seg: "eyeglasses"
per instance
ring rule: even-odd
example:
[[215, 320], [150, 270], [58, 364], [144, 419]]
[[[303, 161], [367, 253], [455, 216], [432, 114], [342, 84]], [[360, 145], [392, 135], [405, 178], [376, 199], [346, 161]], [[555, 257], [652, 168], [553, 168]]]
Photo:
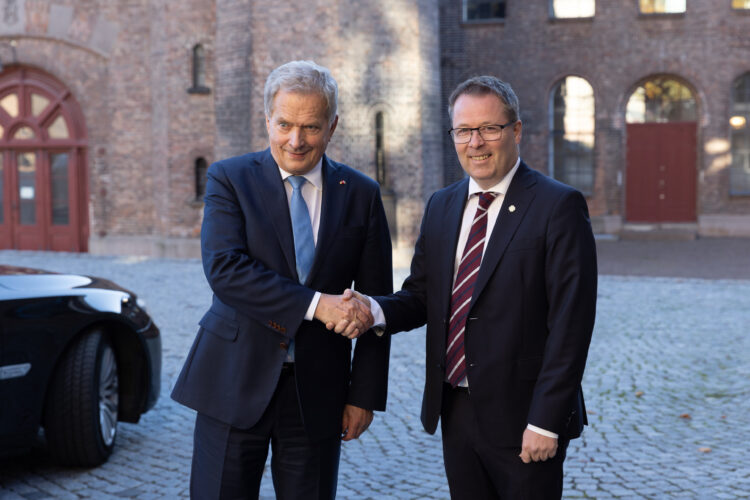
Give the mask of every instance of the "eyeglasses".
[[481, 138], [485, 141], [493, 141], [500, 140], [503, 134], [503, 130], [507, 127], [514, 124], [517, 120], [502, 125], [498, 124], [486, 125], [480, 127], [470, 128], [454, 128], [449, 130], [448, 132], [455, 144], [464, 144], [470, 142], [474, 131], [478, 132]]

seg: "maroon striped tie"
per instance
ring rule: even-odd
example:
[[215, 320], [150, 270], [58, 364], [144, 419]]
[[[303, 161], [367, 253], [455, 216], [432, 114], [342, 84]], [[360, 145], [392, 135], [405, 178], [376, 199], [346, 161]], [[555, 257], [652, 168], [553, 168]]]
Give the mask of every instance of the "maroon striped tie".
[[479, 201], [477, 209], [462, 256], [452, 292], [448, 338], [448, 345], [446, 353], [447, 379], [454, 388], [465, 378], [466, 372], [464, 344], [464, 331], [470, 302], [480, 266], [484, 248], [487, 224], [487, 209], [498, 193], [488, 192], [479, 194]]

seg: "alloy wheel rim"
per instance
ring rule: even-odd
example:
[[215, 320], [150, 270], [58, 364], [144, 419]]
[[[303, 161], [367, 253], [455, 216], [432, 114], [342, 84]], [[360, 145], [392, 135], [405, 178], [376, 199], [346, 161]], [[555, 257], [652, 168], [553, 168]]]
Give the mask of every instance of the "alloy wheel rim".
[[102, 354], [99, 377], [99, 416], [101, 436], [106, 446], [111, 446], [115, 439], [116, 431], [119, 397], [118, 394], [118, 381], [116, 360], [112, 348], [108, 345], [106, 345]]

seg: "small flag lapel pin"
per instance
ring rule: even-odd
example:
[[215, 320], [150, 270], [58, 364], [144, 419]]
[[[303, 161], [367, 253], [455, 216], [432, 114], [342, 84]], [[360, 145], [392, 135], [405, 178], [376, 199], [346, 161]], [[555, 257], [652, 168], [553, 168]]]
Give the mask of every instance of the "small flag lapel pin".
[[339, 184], [341, 185], [345, 185], [346, 183], [346, 181], [344, 180], [340, 180]]

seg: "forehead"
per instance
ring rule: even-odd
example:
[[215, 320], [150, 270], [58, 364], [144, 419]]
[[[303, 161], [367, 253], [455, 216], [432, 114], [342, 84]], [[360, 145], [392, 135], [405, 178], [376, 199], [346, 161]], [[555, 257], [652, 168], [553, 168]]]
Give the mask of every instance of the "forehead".
[[507, 115], [504, 104], [499, 97], [491, 93], [486, 94], [462, 94], [455, 101], [453, 109], [453, 126], [474, 126], [484, 124], [501, 124], [507, 122]]
[[280, 90], [276, 95], [273, 100], [271, 108], [271, 119], [278, 119], [310, 121], [320, 121], [326, 119], [327, 104], [325, 99], [321, 94], [315, 93], [305, 93]]

